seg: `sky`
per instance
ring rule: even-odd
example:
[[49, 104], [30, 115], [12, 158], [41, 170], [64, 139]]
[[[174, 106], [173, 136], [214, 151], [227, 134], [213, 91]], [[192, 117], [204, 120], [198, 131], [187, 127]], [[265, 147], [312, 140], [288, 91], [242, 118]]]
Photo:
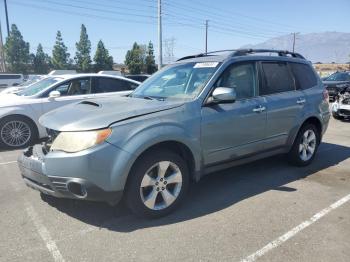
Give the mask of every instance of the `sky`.
[[[162, 0], [163, 22], [163, 51], [165, 62], [174, 58], [203, 52], [205, 47], [205, 21], [208, 20], [208, 50], [231, 49], [238, 48], [247, 44], [254, 44], [262, 42], [273, 37], [290, 34], [295, 31], [303, 34], [307, 33], [331, 31], [344, 32], [349, 32], [349, 24], [350, 0], [335, 0], [331, 1], [319, 0], [219, 0], [212, 1], [205, 0]], [[73, 58], [75, 53], [75, 44], [79, 39], [81, 23], [86, 26], [92, 45], [92, 54], [94, 54], [97, 42], [101, 39], [109, 50], [115, 62], [123, 62], [127, 51], [135, 41], [141, 44], [146, 44], [152, 40], [157, 55], [158, 42], [157, 11], [157, 0], [7, 0], [9, 17], [9, 22], [17, 25], [25, 40], [30, 43], [31, 52], [35, 52], [37, 45], [41, 43], [45, 51], [51, 55], [57, 30], [61, 31], [65, 43]], [[7, 35], [3, 0], [0, 0], [0, 18], [3, 37], [5, 39]]]

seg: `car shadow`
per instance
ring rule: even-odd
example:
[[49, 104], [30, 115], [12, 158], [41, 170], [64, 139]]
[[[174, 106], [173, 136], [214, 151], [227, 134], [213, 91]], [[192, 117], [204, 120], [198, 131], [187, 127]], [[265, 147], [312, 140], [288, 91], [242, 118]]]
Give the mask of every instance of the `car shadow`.
[[153, 220], [149, 220], [138, 218], [129, 212], [123, 202], [115, 207], [102, 203], [80, 201], [60, 199], [42, 195], [43, 200], [52, 206], [72, 217], [94, 226], [120, 232], [131, 232], [143, 228], [172, 224], [201, 217], [224, 209], [233, 205], [245, 199], [252, 197], [270, 190], [275, 190], [292, 193], [298, 189], [287, 186], [291, 182], [305, 178], [323, 169], [336, 165], [350, 157], [350, 147], [327, 143], [323, 143], [320, 147], [317, 155], [314, 161], [310, 166], [301, 168], [290, 166], [283, 155], [280, 155], [241, 166], [228, 169], [203, 177], [199, 183], [191, 185], [189, 192], [184, 204], [171, 214], [165, 217]]

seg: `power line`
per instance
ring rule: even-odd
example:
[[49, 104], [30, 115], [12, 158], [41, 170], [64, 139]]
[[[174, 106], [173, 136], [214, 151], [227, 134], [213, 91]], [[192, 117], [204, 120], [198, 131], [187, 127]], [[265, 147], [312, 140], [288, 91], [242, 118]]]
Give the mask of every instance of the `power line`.
[[[203, 1], [199, 2], [194, 0], [191, 0], [191, 2], [181, 3], [181, 6], [176, 5], [176, 4], [171, 2], [167, 3], [168, 5], [179, 8], [186, 9], [186, 8], [191, 10], [192, 11], [200, 12], [209, 15], [209, 14], [213, 14], [220, 17], [223, 17], [223, 13], [225, 13], [231, 17], [236, 16], [242, 19], [243, 18], [249, 20], [253, 20], [261, 22], [259, 23], [264, 23], [269, 25], [269, 27], [274, 26], [278, 26], [284, 28], [286, 27], [291, 28], [295, 28], [292, 26], [279, 23], [278, 23], [264, 19], [239, 13], [235, 11], [222, 9], [215, 6], [213, 6], [203, 3]], [[191, 6], [190, 3], [196, 4], [194, 5], [196, 6]], [[197, 6], [205, 7], [207, 8], [201, 8]], [[210, 10], [210, 12], [207, 11]]]
[[147, 24], [154, 24], [157, 22], [154, 22], [148, 20], [150, 19], [141, 21], [142, 20], [125, 19], [115, 18], [90, 14], [79, 12], [70, 11], [53, 8], [45, 7], [38, 5], [33, 4], [29, 4], [13, 0], [9, 3], [12, 5], [23, 6], [29, 7], [35, 9], [44, 10], [52, 12], [61, 13], [77, 16], [89, 18], [105, 20], [111, 21], [122, 22], [130, 23]]
[[173, 10], [169, 10], [169, 12], [165, 12], [164, 14], [171, 17], [188, 21], [198, 24], [198, 21], [201, 20], [205, 19], [210, 18], [211, 21], [220, 25], [225, 25], [232, 28], [233, 24], [235, 28], [238, 28], [244, 30], [249, 30], [252, 32], [256, 32], [253, 30], [256, 30], [260, 32], [263, 31], [266, 35], [266, 33], [275, 34], [286, 34], [289, 32], [283, 31], [278, 31], [259, 26], [254, 26], [245, 24], [232, 20], [232, 18], [226, 18], [226, 17], [222, 15], [219, 17], [215, 15], [209, 14], [202, 15], [201, 17], [195, 16], [194, 16], [190, 10], [186, 9], [189, 12], [191, 12], [191, 15], [187, 15], [183, 12], [180, 14]]
[[31, 0], [34, 1], [38, 1], [42, 2], [49, 3], [60, 6], [76, 8], [77, 9], [82, 9], [96, 12], [100, 12], [107, 13], [116, 14], [124, 16], [134, 16], [147, 18], [156, 19], [156, 17], [155, 16], [143, 15], [133, 13], [129, 13], [113, 11], [104, 9], [96, 8], [91, 8], [89, 7], [63, 3], [50, 0]]

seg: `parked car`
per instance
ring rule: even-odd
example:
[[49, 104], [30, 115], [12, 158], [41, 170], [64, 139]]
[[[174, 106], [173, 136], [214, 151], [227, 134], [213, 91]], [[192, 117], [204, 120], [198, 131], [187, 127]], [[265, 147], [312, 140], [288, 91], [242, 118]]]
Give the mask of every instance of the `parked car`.
[[21, 74], [12, 74], [0, 73], [0, 90], [3, 88], [7, 88], [5, 87], [20, 85], [23, 81], [23, 75]]
[[[330, 116], [327, 92], [310, 63], [299, 54], [272, 50], [237, 50], [226, 55], [204, 54], [187, 57], [167, 66], [141, 85], [129, 96], [100, 99], [90, 99], [55, 110], [41, 117], [39, 122], [48, 129], [51, 138], [42, 145], [32, 146], [19, 157], [18, 162], [25, 183], [30, 187], [56, 197], [102, 201], [117, 203], [123, 195], [129, 208], [139, 216], [160, 217], [174, 210], [184, 199], [191, 180], [198, 181], [202, 176], [211, 172], [277, 154], [287, 154], [289, 161], [298, 166], [306, 166], [312, 162], [328, 125]], [[280, 56], [265, 56], [257, 53], [264, 52], [275, 52]]]
[[43, 76], [38, 76], [32, 77], [34, 76], [29, 77], [28, 80], [27, 80], [16, 86], [7, 87], [1, 91], [0, 90], [0, 95], [7, 94], [17, 93], [18, 92], [25, 89], [31, 85], [37, 82], [46, 77], [46, 75], [41, 75]]
[[143, 82], [149, 78], [151, 76], [147, 74], [137, 74], [135, 75], [128, 75], [124, 76], [130, 79], [132, 79], [136, 81]]
[[335, 101], [336, 97], [339, 93], [345, 91], [349, 86], [350, 88], [350, 71], [342, 71], [340, 72], [336, 72], [324, 79], [323, 82], [325, 86], [329, 93], [330, 100], [331, 102]]
[[47, 136], [46, 129], [39, 124], [38, 120], [41, 115], [64, 105], [89, 98], [109, 96], [112, 94], [128, 94], [138, 86], [139, 82], [122, 77], [93, 74], [78, 74], [74, 75], [69, 75], [49, 76], [31, 85], [25, 89], [14, 94], [0, 95], [0, 148], [11, 148], [13, 149], [27, 146], [31, 144], [38, 138], [42, 138]]
[[350, 118], [350, 87], [342, 92], [340, 92], [332, 105], [332, 114], [334, 118], [340, 120], [346, 118]]

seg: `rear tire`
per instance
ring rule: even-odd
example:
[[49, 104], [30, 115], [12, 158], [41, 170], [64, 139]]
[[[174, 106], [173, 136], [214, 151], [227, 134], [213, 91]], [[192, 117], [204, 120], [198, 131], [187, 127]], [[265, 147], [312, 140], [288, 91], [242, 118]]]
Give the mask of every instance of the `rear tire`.
[[185, 161], [177, 154], [167, 150], [148, 151], [136, 161], [130, 173], [126, 188], [126, 204], [137, 216], [149, 218], [158, 218], [169, 214], [179, 206], [185, 197], [189, 186], [189, 172]]
[[16, 149], [23, 148], [27, 147], [35, 142], [38, 137], [37, 128], [32, 122], [25, 118], [20, 116], [10, 116], [4, 118], [0, 120], [0, 148], [9, 149]]
[[299, 130], [298, 134], [290, 151], [288, 154], [288, 159], [291, 164], [296, 166], [300, 166], [300, 167], [309, 165], [313, 160], [315, 156], [321, 139], [320, 134], [315, 125], [311, 124], [306, 124]]
[[340, 120], [345, 119], [341, 116], [340, 116], [336, 113], [332, 113], [333, 118], [337, 120]]

